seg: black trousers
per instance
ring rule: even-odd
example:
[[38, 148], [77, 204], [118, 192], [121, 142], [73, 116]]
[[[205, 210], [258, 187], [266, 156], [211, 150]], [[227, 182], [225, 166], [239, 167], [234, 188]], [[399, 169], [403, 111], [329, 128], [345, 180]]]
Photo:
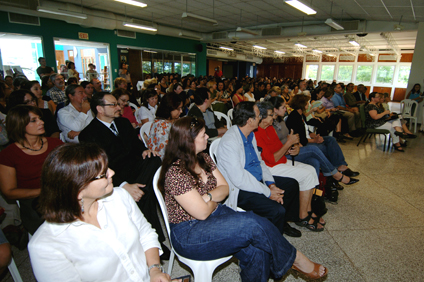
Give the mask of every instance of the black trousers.
[[154, 157], [148, 158], [147, 156], [144, 160], [142, 159], [139, 160], [134, 167], [133, 171], [134, 179], [130, 179], [127, 181], [131, 184], [136, 183], [147, 185], [142, 189], [145, 194], [141, 198], [137, 204], [146, 219], [152, 226], [156, 231], [158, 235], [159, 242], [165, 242], [165, 237], [158, 217], [157, 208], [158, 202], [153, 189], [153, 177], [157, 170], [161, 165], [161, 159], [158, 157]]
[[262, 194], [240, 190], [238, 197], [238, 207], [239, 207], [247, 211], [252, 211], [257, 214], [270, 220], [279, 230], [282, 235], [285, 221], [299, 221], [299, 185], [297, 181], [291, 178], [274, 176], [275, 184], [279, 188], [284, 190], [283, 205], [280, 204], [275, 201], [270, 199]]

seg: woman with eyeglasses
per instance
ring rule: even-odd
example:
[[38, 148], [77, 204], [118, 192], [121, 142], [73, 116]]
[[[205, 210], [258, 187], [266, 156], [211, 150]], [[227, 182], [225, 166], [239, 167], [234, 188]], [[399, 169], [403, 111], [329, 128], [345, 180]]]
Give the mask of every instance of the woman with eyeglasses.
[[[15, 91], [9, 96], [9, 100], [8, 107], [12, 108], [18, 105], [28, 105], [37, 107], [37, 98], [33, 93], [25, 89]], [[44, 122], [45, 136], [49, 137], [58, 138], [60, 137], [60, 131], [58, 126], [56, 120], [52, 114], [49, 109], [41, 109], [40, 110], [42, 114], [40, 117]]]
[[131, 123], [134, 128], [140, 127], [135, 117], [132, 109], [129, 105], [129, 102], [130, 96], [127, 90], [120, 88], [116, 88], [111, 94], [116, 98], [117, 102], [121, 109], [121, 116], [128, 119]]
[[36, 279], [41, 282], [58, 281], [136, 281], [167, 282], [171, 281], [170, 276], [162, 271], [159, 255], [161, 250], [157, 234], [145, 218], [129, 193], [122, 188], [113, 186], [112, 178], [114, 171], [108, 168], [108, 158], [104, 150], [92, 143], [84, 144], [67, 144], [51, 152], [44, 163], [41, 175], [40, 211], [46, 220], [33, 236], [28, 246], [32, 266]]
[[241, 276], [242, 281], [267, 282], [271, 272], [276, 279], [282, 277], [291, 267], [312, 279], [319, 279], [327, 275], [327, 270], [324, 266], [314, 263], [296, 249], [281, 235], [279, 231], [269, 220], [251, 212], [236, 212], [227, 206], [219, 204], [229, 195], [229, 186], [211, 158], [203, 152], [207, 146], [208, 136], [205, 131], [205, 125], [204, 120], [190, 117], [185, 117], [176, 121], [171, 129], [169, 141], [166, 149], [158, 182], [158, 186], [164, 195], [169, 217], [172, 244], [177, 253], [187, 258], [195, 260], [212, 260], [231, 255], [240, 260]]
[[58, 138], [44, 137], [45, 131], [40, 109], [34, 106], [26, 105], [17, 105], [9, 110], [6, 122], [6, 128], [9, 138], [13, 143], [8, 146], [0, 152], [0, 190], [9, 200], [19, 200], [20, 206], [20, 212], [23, 225], [30, 234], [34, 234], [38, 227], [42, 224], [43, 220], [36, 210], [40, 191], [40, 185], [41, 167], [48, 154], [55, 148], [63, 144]]

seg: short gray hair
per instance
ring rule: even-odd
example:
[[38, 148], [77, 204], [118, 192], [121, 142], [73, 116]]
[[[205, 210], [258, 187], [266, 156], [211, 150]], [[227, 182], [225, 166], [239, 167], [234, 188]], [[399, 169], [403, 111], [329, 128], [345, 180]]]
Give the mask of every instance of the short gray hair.
[[259, 110], [261, 118], [259, 122], [260, 122], [267, 117], [268, 113], [268, 110], [270, 110], [274, 111], [274, 107], [271, 103], [267, 101], [262, 101], [264, 102], [257, 102], [256, 104]]

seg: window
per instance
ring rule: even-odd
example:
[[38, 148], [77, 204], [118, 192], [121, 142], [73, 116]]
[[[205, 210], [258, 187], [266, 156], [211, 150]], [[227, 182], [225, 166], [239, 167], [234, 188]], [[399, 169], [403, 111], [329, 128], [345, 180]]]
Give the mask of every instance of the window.
[[339, 66], [338, 75], [338, 79], [336, 80], [346, 82], [350, 82], [352, 81], [353, 65], [341, 65]]
[[357, 71], [356, 78], [356, 82], [359, 83], [370, 83], [371, 81], [373, 66], [358, 66]]
[[[174, 72], [180, 74], [181, 74], [181, 63], [179, 62], [175, 62], [174, 65]], [[180, 56], [175, 56], [178, 58], [180, 58]]]
[[318, 69], [318, 65], [307, 65], [306, 68], [306, 78], [309, 79], [316, 80], [317, 78]]
[[[0, 63], [0, 69], [4, 71], [4, 76], [9, 75], [14, 76], [25, 75], [30, 80], [41, 80], [35, 70], [39, 67], [38, 57], [43, 57], [43, 53], [41, 41], [41, 37], [36, 37], [2, 33], [0, 39], [0, 56], [1, 54]], [[50, 66], [53, 68], [56, 66]]]
[[322, 66], [321, 75], [321, 80], [330, 81], [332, 81], [334, 76], [334, 73], [335, 65], [324, 65]]
[[376, 83], [387, 83], [392, 84], [393, 82], [393, 78], [394, 74], [395, 66], [378, 66], [377, 71], [376, 79]]
[[400, 65], [399, 70], [397, 81], [398, 84], [401, 84], [406, 86], [408, 83], [410, 72], [411, 66], [401, 66]]

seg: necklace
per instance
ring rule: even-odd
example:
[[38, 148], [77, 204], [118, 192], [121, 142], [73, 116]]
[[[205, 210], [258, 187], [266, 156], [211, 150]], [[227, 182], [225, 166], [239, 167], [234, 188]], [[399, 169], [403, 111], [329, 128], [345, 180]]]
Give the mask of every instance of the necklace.
[[42, 137], [41, 140], [41, 147], [39, 149], [35, 149], [29, 148], [23, 145], [22, 146], [27, 149], [31, 151], [38, 151], [42, 150], [44, 143]]

